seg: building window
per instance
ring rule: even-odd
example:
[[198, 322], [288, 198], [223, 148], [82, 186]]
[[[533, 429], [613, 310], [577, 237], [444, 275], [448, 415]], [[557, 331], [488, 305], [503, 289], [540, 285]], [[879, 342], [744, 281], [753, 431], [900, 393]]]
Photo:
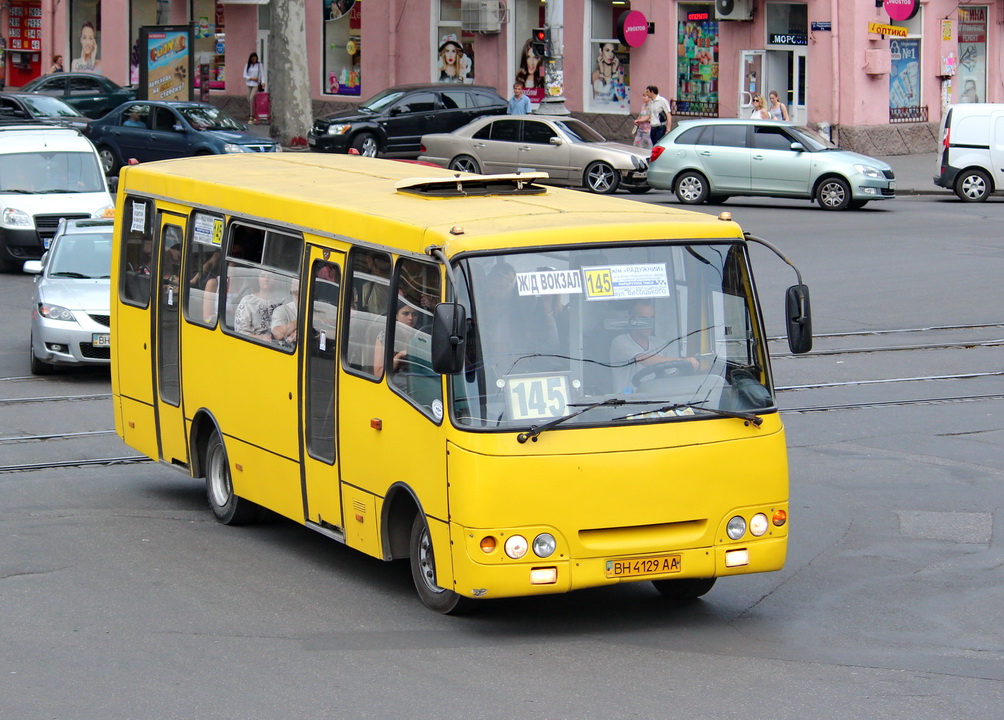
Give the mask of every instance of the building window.
[[957, 71], [958, 103], [977, 103], [986, 101], [986, 48], [988, 8], [984, 6], [966, 6], [958, 8], [958, 67]]
[[714, 6], [709, 4], [680, 4], [679, 8], [678, 29], [678, 81], [673, 111], [680, 116], [717, 116], [719, 100], [719, 46], [718, 23], [714, 18]]
[[439, 0], [439, 17], [436, 36], [433, 74], [432, 79], [437, 82], [470, 84], [474, 82], [475, 74], [474, 57], [474, 34], [463, 32], [461, 26], [461, 0]]
[[338, 95], [357, 96], [361, 95], [361, 4], [355, 0], [324, 0], [323, 6], [324, 48], [323, 80], [322, 84], [326, 93]]
[[[194, 0], [192, 7], [192, 21], [195, 26], [194, 33], [195, 66], [209, 65], [209, 88], [219, 90], [225, 89], [227, 76], [226, 68], [225, 41], [225, 5], [214, 0]], [[243, 64], [238, 61], [231, 70], [235, 75], [236, 86], [242, 85]], [[196, 88], [201, 86], [200, 74], [196, 73]]]
[[629, 113], [630, 81], [630, 49], [614, 38], [617, 18], [623, 13], [630, 10], [630, 4], [612, 5], [606, 0], [593, 0], [589, 17], [591, 38], [587, 48], [587, 59], [585, 66], [591, 68], [589, 77], [590, 89], [586, 95], [590, 98], [589, 109], [598, 112]]
[[889, 77], [889, 96], [890, 122], [922, 122], [927, 120], [927, 107], [922, 105], [921, 60], [922, 11], [909, 21], [890, 21], [894, 25], [907, 28], [908, 38], [890, 38], [891, 67]]

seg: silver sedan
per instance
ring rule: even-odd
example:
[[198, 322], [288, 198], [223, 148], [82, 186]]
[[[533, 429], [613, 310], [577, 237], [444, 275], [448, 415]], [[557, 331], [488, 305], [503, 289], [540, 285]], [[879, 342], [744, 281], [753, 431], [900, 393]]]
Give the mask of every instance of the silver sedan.
[[547, 173], [551, 184], [586, 188], [595, 193], [613, 193], [620, 187], [634, 193], [646, 192], [649, 188], [647, 180], [649, 150], [609, 141], [583, 122], [572, 118], [527, 115], [523, 116], [488, 116], [480, 118], [451, 133], [427, 134], [422, 137], [420, 160], [463, 172], [490, 174], [534, 171]]

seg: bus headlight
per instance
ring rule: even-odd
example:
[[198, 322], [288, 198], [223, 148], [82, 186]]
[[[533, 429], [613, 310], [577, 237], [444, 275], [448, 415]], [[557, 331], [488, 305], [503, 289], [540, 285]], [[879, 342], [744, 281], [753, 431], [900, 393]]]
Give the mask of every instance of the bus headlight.
[[504, 549], [507, 556], [514, 560], [522, 558], [526, 553], [528, 549], [528, 544], [526, 538], [520, 535], [512, 535], [504, 542]]
[[3, 224], [12, 227], [33, 227], [32, 218], [26, 212], [12, 208], [8, 208], [3, 211], [2, 218]]
[[546, 558], [553, 554], [556, 548], [556, 541], [552, 534], [546, 533], [541, 533], [535, 537], [532, 547], [534, 554], [541, 558]]
[[727, 534], [730, 539], [734, 540], [738, 540], [745, 534], [746, 528], [746, 522], [744, 518], [740, 516], [735, 516], [728, 522], [727, 529]]
[[764, 535], [768, 528], [768, 521], [767, 516], [763, 513], [758, 513], [750, 519], [749, 529], [751, 534], [756, 537], [760, 537]]

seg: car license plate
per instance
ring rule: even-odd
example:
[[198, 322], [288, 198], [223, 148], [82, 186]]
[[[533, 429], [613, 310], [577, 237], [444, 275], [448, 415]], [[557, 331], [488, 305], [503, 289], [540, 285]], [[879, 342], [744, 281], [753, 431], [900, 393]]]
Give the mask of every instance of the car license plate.
[[606, 561], [605, 573], [607, 578], [618, 578], [680, 572], [682, 568], [681, 555], [677, 554], [638, 558], [615, 559]]
[[310, 136], [308, 138], [308, 145], [311, 146], [316, 146], [317, 142], [317, 141], [314, 137]]
[[92, 336], [92, 345], [95, 347], [106, 347], [110, 346], [110, 334], [106, 333], [93, 333]]

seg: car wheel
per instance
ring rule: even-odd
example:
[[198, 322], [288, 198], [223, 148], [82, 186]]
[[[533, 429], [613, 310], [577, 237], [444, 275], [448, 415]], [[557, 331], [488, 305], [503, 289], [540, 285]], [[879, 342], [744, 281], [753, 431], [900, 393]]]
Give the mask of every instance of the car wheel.
[[850, 185], [843, 179], [838, 177], [831, 177], [823, 180], [819, 185], [816, 192], [816, 200], [821, 208], [827, 210], [846, 210], [852, 201]]
[[234, 493], [228, 459], [222, 437], [218, 430], [214, 430], [206, 446], [205, 459], [205, 471], [208, 501], [213, 514], [219, 522], [229, 525], [247, 524], [255, 521], [260, 517], [261, 507], [249, 501], [239, 497]]
[[955, 192], [962, 201], [969, 202], [982, 202], [986, 200], [990, 193], [990, 178], [986, 173], [980, 170], [969, 170], [960, 174], [957, 179], [955, 186]]
[[108, 145], [102, 145], [98, 150], [99, 157], [102, 165], [103, 170], [106, 175], [114, 175], [119, 169], [119, 163], [113, 150]]
[[714, 204], [721, 204], [726, 202], [731, 196], [725, 195], [709, 195], [707, 202]]
[[651, 187], [646, 185], [647, 186], [637, 186], [627, 187], [628, 192], [634, 194], [643, 194], [649, 192], [651, 189]]
[[610, 194], [615, 192], [619, 186], [620, 182], [620, 173], [608, 164], [604, 162], [594, 162], [587, 167], [584, 176], [584, 185], [592, 192], [602, 194]]
[[379, 144], [376, 138], [372, 133], [364, 132], [356, 136], [351, 143], [351, 147], [358, 151], [360, 155], [367, 157], [377, 157], [379, 150]]
[[423, 604], [434, 611], [446, 614], [458, 614], [472, 607], [473, 601], [450, 590], [439, 586], [436, 581], [436, 566], [432, 543], [425, 518], [420, 513], [414, 518], [410, 539], [410, 562], [412, 575], [417, 592]]
[[652, 581], [655, 588], [668, 600], [677, 604], [684, 604], [692, 602], [710, 591], [716, 582], [716, 578], [693, 578], [691, 579], [668, 579]]
[[51, 375], [54, 371], [54, 366], [37, 358], [34, 352], [33, 336], [30, 342], [29, 352], [30, 356], [30, 370], [33, 375]]
[[701, 204], [707, 200], [709, 195], [709, 191], [708, 182], [704, 176], [696, 172], [685, 172], [677, 178], [675, 186], [675, 193], [679, 201], [684, 204], [693, 205]]
[[476, 159], [468, 155], [460, 155], [449, 162], [449, 169], [461, 172], [477, 174], [481, 173], [480, 167]]

